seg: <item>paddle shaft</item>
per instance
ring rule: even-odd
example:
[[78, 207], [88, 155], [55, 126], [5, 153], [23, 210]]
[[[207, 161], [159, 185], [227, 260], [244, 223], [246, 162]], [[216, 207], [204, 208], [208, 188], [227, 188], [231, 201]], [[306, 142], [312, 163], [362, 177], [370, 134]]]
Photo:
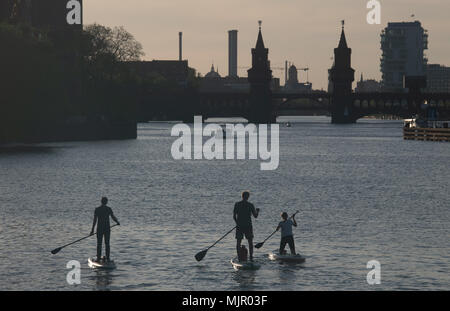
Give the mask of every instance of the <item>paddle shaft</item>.
[[[87, 236], [70, 243], [67, 244], [56, 249], [60, 250], [64, 248], [79, 242], [88, 238], [96, 234], [97, 232], [95, 234], [89, 235]], [[118, 226], [118, 224], [114, 224], [116, 225], [110, 226], [110, 229], [116, 226]]]
[[[275, 234], [279, 231], [277, 230], [275, 230], [270, 236], [265, 239], [262, 243], [263, 244], [268, 240]], [[295, 217], [295, 215], [299, 213], [298, 211], [295, 213], [290, 217], [288, 218], [290, 219], [294, 217]]]
[[234, 230], [238, 227], [236, 225], [234, 228], [229, 231], [223, 236], [212, 245], [206, 250], [208, 250], [215, 246], [218, 243], [222, 240]]

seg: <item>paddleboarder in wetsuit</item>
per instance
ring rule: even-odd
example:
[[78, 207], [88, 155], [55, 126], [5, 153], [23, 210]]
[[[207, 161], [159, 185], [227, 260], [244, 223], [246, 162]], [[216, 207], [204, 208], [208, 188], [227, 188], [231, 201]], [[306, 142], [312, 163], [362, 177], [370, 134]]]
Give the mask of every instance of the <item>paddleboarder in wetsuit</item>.
[[97, 262], [101, 262], [102, 244], [103, 237], [105, 242], [105, 249], [106, 257], [107, 261], [110, 261], [110, 223], [109, 218], [111, 217], [119, 226], [120, 224], [117, 218], [115, 217], [111, 208], [107, 206], [108, 200], [106, 197], [103, 197], [101, 201], [102, 205], [95, 209], [94, 217], [92, 229], [90, 234], [93, 235], [96, 223], [97, 223]]
[[240, 258], [239, 254], [243, 237], [245, 236], [249, 243], [249, 247], [250, 261], [253, 261], [253, 234], [252, 221], [251, 217], [252, 215], [256, 218], [258, 217], [260, 209], [258, 208], [255, 209], [254, 205], [248, 201], [250, 194], [248, 191], [242, 192], [242, 201], [236, 203], [234, 207], [233, 216], [236, 223], [236, 237], [237, 243], [236, 248], [238, 259]]

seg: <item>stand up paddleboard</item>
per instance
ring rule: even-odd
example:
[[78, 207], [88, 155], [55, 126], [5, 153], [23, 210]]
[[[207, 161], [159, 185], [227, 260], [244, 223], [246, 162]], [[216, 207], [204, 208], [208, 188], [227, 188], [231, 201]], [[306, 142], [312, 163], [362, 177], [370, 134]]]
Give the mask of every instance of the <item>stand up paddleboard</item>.
[[89, 258], [88, 261], [88, 266], [93, 269], [114, 270], [113, 269], [117, 268], [113, 260], [111, 261], [109, 261], [103, 260], [99, 262], [95, 261], [94, 260], [93, 258]]
[[237, 258], [235, 258], [231, 260], [231, 263], [233, 267], [236, 271], [241, 270], [256, 270], [260, 269], [261, 265], [257, 263], [249, 261], [243, 262], [239, 262]]
[[280, 255], [278, 250], [270, 252], [269, 255], [269, 259], [273, 261], [277, 261], [291, 263], [304, 263], [306, 260], [306, 258], [300, 255], [301, 254], [293, 255], [290, 254]]

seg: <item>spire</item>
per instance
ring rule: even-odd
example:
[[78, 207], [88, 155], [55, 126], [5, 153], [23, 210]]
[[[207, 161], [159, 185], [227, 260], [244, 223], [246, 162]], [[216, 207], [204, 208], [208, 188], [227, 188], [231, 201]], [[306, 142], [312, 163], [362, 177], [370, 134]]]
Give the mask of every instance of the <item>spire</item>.
[[345, 22], [343, 19], [342, 24], [342, 30], [339, 44], [338, 48], [348, 48], [346, 40], [344, 28], [345, 24]]
[[259, 31], [256, 47], [256, 49], [265, 49], [264, 43], [261, 30], [262, 21], [258, 21], [259, 25]]

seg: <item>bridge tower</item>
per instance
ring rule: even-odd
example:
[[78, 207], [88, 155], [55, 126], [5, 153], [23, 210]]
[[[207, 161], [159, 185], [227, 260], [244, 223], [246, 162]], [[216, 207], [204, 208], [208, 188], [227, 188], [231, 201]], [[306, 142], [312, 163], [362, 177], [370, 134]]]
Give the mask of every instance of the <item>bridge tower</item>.
[[268, 58], [269, 49], [265, 48], [261, 30], [261, 21], [259, 21], [259, 32], [256, 47], [252, 49], [252, 68], [248, 70], [248, 79], [250, 86], [250, 112], [248, 118], [250, 123], [260, 123], [265, 124], [274, 123], [276, 119], [273, 113], [272, 102], [272, 94], [270, 86], [272, 79], [272, 72], [270, 68], [270, 62]]
[[351, 54], [352, 50], [348, 47], [344, 30], [344, 21], [342, 21], [342, 30], [339, 45], [334, 51], [334, 64], [330, 71], [330, 78], [333, 86], [332, 105], [332, 123], [338, 124], [355, 123], [357, 118], [352, 115], [352, 102], [351, 98], [352, 92], [352, 85], [354, 78], [355, 70], [351, 68]]

